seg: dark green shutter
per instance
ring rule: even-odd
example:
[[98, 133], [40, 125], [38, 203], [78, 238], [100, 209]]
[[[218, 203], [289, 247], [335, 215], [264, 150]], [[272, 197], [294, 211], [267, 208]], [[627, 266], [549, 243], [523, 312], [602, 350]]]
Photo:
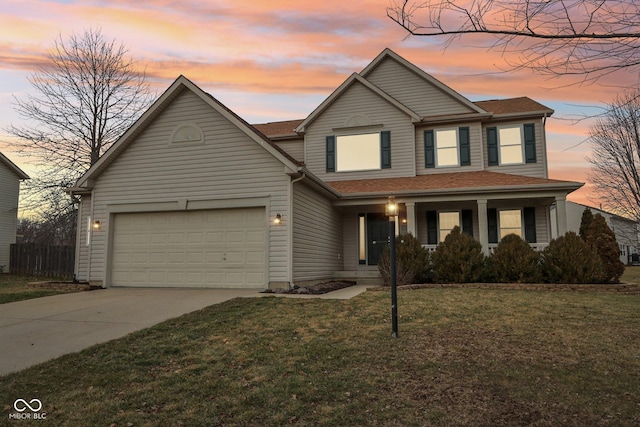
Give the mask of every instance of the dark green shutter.
[[426, 211], [427, 227], [427, 243], [431, 245], [438, 243], [437, 215], [437, 211]]
[[381, 131], [381, 169], [391, 168], [391, 154], [390, 135], [390, 131]]
[[335, 136], [326, 136], [326, 172], [335, 172], [336, 168], [336, 159], [335, 140]]
[[528, 243], [537, 243], [536, 228], [535, 207], [525, 207], [523, 210], [524, 215], [524, 219], [525, 239]]
[[488, 243], [498, 243], [498, 228], [497, 213], [497, 209], [493, 208], [487, 208], [487, 215], [488, 237]]
[[463, 210], [461, 211], [462, 223], [462, 232], [472, 237], [473, 237], [473, 211], [471, 210]]
[[459, 130], [459, 140], [460, 162], [460, 166], [469, 166], [471, 163], [470, 152], [469, 127], [460, 127]]
[[487, 136], [488, 158], [488, 166], [495, 166], [499, 165], [498, 148], [497, 131], [497, 127], [488, 127], [487, 130]]
[[535, 124], [524, 124], [524, 135], [525, 153], [526, 163], [536, 163], [536, 153], [535, 130]]
[[424, 138], [425, 160], [425, 168], [435, 168], [435, 155], [434, 134], [434, 130], [426, 130], [424, 133]]

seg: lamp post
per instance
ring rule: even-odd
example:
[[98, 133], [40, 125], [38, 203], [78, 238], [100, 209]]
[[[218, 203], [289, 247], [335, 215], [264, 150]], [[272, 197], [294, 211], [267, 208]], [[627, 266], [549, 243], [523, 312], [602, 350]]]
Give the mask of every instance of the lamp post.
[[395, 226], [398, 209], [393, 196], [390, 196], [386, 206], [385, 213], [389, 218], [390, 253], [390, 268], [391, 290], [391, 295], [392, 303], [391, 307], [392, 311], [392, 338], [398, 338], [398, 325], [397, 302], [397, 283], [396, 260], [396, 226]]

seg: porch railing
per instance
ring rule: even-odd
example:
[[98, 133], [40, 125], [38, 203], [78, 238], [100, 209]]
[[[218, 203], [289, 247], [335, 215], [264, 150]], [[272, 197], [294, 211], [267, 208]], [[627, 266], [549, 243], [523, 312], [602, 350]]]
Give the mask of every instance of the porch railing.
[[[548, 245], [548, 243], [530, 243], [530, 245], [533, 249], [537, 251], [541, 251], [545, 249]], [[437, 246], [432, 244], [430, 245], [422, 245], [426, 250], [430, 252], [435, 251], [435, 250]], [[489, 252], [492, 253], [494, 252], [498, 245], [497, 243], [492, 243], [488, 245], [489, 247]]]

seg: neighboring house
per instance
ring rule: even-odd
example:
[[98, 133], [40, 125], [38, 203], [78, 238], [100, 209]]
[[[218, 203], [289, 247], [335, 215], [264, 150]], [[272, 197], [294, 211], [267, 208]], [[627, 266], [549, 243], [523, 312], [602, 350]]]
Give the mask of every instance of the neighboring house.
[[559, 230], [566, 230], [566, 195], [581, 187], [581, 183], [548, 179], [545, 128], [545, 121], [554, 111], [528, 98], [472, 102], [387, 48], [362, 71], [351, 75], [305, 119], [252, 126], [182, 75], [68, 192], [80, 197], [76, 277], [109, 286], [158, 286], [274, 288], [337, 277], [358, 277], [377, 274], [377, 260], [388, 239], [388, 219], [384, 215], [385, 204], [391, 194], [399, 205], [399, 232], [412, 232], [427, 248], [433, 248], [457, 225], [481, 242], [486, 253], [507, 233], [517, 233], [536, 247], [544, 247], [551, 239], [550, 206], [557, 206]]
[[29, 178], [30, 177], [0, 152], [0, 270], [8, 273], [9, 269], [10, 255], [10, 245], [16, 242], [18, 205], [20, 182]]
[[[571, 202], [567, 202], [567, 231], [573, 231], [578, 235], [582, 219], [582, 215], [585, 209], [589, 208], [593, 214], [601, 214], [605, 219], [608, 225], [615, 234], [620, 250], [620, 260], [626, 264], [630, 264], [635, 257], [634, 263], [638, 261], [637, 257], [639, 245], [638, 222], [593, 207]], [[558, 237], [557, 224], [552, 220], [552, 238]], [[554, 206], [552, 206], [552, 219], [554, 216]]]

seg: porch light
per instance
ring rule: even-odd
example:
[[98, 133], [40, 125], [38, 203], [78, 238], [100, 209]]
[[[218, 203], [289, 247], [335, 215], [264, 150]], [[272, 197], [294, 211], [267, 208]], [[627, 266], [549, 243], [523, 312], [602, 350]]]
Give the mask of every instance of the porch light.
[[398, 208], [394, 198], [394, 196], [389, 196], [388, 202], [385, 209], [385, 213], [389, 218], [390, 254], [390, 275], [391, 283], [392, 315], [392, 338], [398, 338], [398, 324], [397, 301], [397, 282], [396, 259], [396, 226], [395, 222], [398, 215]]
[[101, 221], [99, 220], [95, 220], [92, 225], [93, 230], [95, 231], [99, 231], [102, 227]]
[[277, 225], [281, 224], [282, 218], [281, 214], [279, 213], [275, 215], [274, 224]]
[[394, 196], [389, 196], [388, 202], [385, 206], [385, 215], [391, 218], [395, 218], [398, 214], [398, 209]]

